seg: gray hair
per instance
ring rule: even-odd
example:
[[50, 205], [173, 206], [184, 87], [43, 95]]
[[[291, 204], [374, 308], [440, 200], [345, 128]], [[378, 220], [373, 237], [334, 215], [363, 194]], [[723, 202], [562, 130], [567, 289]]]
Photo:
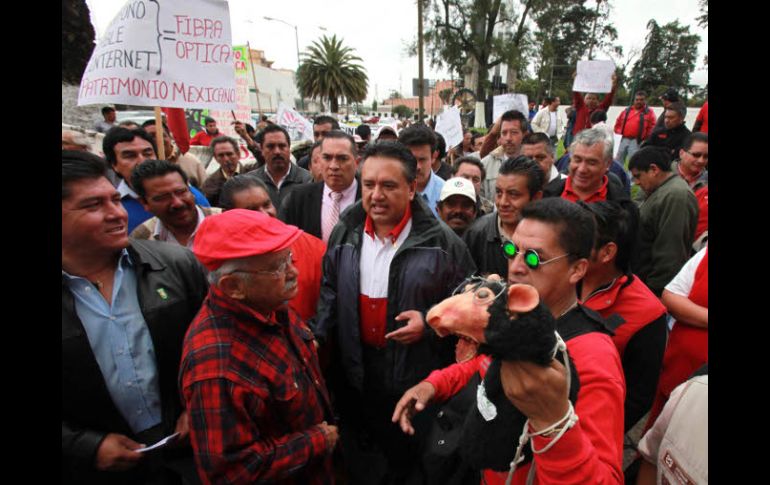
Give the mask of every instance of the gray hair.
[[237, 271], [246, 265], [247, 261], [252, 257], [244, 257], [242, 258], [236, 258], [228, 260], [217, 269], [208, 273], [207, 278], [210, 285], [218, 285], [220, 279], [224, 276]]
[[578, 144], [588, 146], [592, 146], [598, 143], [604, 143], [603, 157], [604, 161], [612, 160], [614, 141], [606, 135], [606, 134], [601, 128], [589, 128], [578, 132], [569, 148], [570, 155]]

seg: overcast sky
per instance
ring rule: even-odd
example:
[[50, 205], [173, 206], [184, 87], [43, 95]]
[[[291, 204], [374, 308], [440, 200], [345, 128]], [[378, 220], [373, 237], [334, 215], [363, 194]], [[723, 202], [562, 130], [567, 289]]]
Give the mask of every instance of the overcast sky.
[[[233, 45], [244, 44], [248, 41], [252, 48], [264, 51], [267, 59], [274, 61], [273, 68], [297, 69], [297, 53], [294, 28], [278, 22], [264, 20], [265, 16], [280, 19], [297, 27], [300, 51], [324, 34], [336, 34], [361, 57], [369, 79], [368, 101], [385, 99], [392, 90], [398, 90], [407, 96], [411, 94], [411, 79], [418, 76], [418, 57], [409, 57], [405, 52], [405, 45], [417, 36], [417, 8], [415, 0], [364, 1], [360, 0], [336, 0], [332, 2], [281, 0], [273, 2], [258, 2], [254, 0], [229, 0]], [[641, 2], [614, 0], [611, 18], [618, 32], [618, 42], [623, 46], [625, 57], [635, 47], [640, 53], [645, 43], [647, 21], [653, 18], [661, 25], [678, 19], [682, 25], [690, 25], [690, 31], [701, 36], [696, 69], [691, 76], [692, 83], [703, 87], [708, 81], [708, 72], [702, 63], [708, 48], [708, 31], [697, 25], [698, 0], [648, 0]], [[126, 0], [86, 0], [98, 38]], [[431, 79], [449, 79], [448, 72], [431, 70], [425, 56], [425, 77]]]

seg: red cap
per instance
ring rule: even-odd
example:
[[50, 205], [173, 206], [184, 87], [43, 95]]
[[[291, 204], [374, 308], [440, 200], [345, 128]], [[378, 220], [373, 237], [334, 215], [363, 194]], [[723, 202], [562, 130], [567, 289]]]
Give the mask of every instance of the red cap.
[[193, 245], [193, 252], [200, 262], [210, 271], [214, 271], [220, 267], [228, 260], [266, 254], [280, 251], [288, 247], [304, 232], [295, 226], [287, 225], [277, 219], [258, 211], [239, 209], [233, 209], [219, 214], [211, 215], [205, 218], [196, 232]]

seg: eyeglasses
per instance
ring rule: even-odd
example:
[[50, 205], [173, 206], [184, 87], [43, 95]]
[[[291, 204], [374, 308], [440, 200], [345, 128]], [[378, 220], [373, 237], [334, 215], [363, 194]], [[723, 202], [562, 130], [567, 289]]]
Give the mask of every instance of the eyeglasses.
[[473, 276], [466, 279], [452, 292], [452, 296], [463, 293], [470, 292], [474, 292], [474, 303], [479, 304], [486, 304], [497, 299], [500, 295], [504, 293], [507, 287], [503, 281], [495, 280], [491, 280], [477, 276]]
[[166, 202], [170, 201], [173, 195], [179, 198], [183, 197], [190, 192], [189, 187], [180, 188], [166, 193], [151, 197], [149, 199], [154, 202], [159, 203]]
[[[540, 255], [533, 249], [528, 249], [523, 251], [524, 261], [527, 267], [534, 270], [539, 268], [541, 266], [563, 258], [569, 256], [569, 253], [549, 259], [550, 260], [542, 261]], [[502, 245], [503, 252], [506, 258], [513, 260], [518, 254], [522, 253], [521, 249], [514, 243], [511, 241], [505, 241]]]
[[284, 276], [289, 265], [293, 263], [293, 256], [292, 252], [289, 252], [287, 258], [283, 261], [281, 263], [277, 269], [273, 270], [259, 270], [255, 271], [245, 270], [237, 270], [231, 272], [236, 274], [237, 272], [254, 274], [264, 274], [276, 278]]
[[696, 158], [701, 158], [704, 160], [708, 160], [708, 153], [695, 153], [685, 150], [685, 151], [693, 157]]

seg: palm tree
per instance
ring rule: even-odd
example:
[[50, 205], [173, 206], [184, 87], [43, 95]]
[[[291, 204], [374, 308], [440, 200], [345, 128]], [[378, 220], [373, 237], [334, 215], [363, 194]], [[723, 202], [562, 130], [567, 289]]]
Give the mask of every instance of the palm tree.
[[353, 48], [342, 46], [342, 40], [334, 35], [330, 38], [324, 35], [319, 41], [315, 41], [303, 55], [304, 59], [297, 71], [297, 84], [302, 97], [328, 99], [330, 103], [331, 112], [337, 112], [339, 107], [338, 101], [340, 97], [344, 97], [350, 102], [362, 102], [367, 94], [367, 85], [368, 79], [363, 67], [357, 63], [362, 61], [361, 57], [355, 56]]

